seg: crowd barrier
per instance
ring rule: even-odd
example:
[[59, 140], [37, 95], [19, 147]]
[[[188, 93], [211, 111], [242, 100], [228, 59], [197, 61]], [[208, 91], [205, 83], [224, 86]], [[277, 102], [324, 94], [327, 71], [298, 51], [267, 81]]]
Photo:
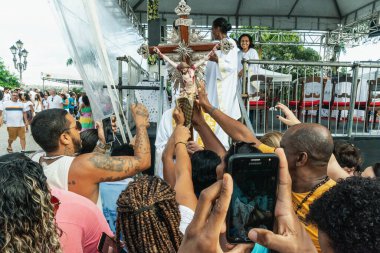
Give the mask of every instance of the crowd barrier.
[[243, 60], [244, 72], [242, 80], [242, 97], [241, 108], [243, 112], [244, 120], [248, 127], [254, 131], [259, 136], [272, 131], [282, 131], [288, 128], [275, 117], [282, 113], [275, 107], [278, 101], [288, 106], [302, 122], [319, 123], [329, 128], [333, 136], [380, 136], [379, 116], [380, 112], [380, 62], [317, 62]]

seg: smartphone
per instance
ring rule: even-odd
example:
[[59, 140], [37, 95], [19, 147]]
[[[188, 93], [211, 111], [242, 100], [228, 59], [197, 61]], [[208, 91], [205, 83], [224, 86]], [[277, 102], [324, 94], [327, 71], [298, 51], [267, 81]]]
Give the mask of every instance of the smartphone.
[[102, 119], [103, 131], [104, 131], [105, 141], [107, 144], [115, 141], [115, 137], [114, 133], [112, 129], [112, 126], [111, 117], [107, 117], [107, 118]]
[[227, 216], [227, 239], [229, 243], [252, 243], [248, 236], [248, 232], [253, 228], [261, 228], [273, 230], [274, 218], [274, 210], [277, 196], [278, 174], [279, 158], [274, 154], [238, 154], [233, 156], [229, 159], [227, 172], [231, 174], [233, 181], [233, 192]]
[[105, 233], [103, 232], [100, 238], [97, 249], [98, 249], [98, 252], [103, 253], [126, 253], [128, 252], [124, 249], [122, 249], [119, 251], [117, 250], [117, 246], [116, 241]]

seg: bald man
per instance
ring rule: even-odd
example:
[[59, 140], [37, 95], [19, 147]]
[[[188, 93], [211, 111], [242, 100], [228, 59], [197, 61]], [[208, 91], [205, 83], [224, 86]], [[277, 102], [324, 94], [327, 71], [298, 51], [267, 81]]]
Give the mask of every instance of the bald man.
[[298, 217], [305, 227], [318, 251], [321, 252], [318, 240], [318, 231], [317, 227], [307, 222], [305, 218], [309, 211], [309, 206], [315, 199], [319, 198], [322, 194], [335, 185], [334, 181], [328, 178], [327, 173], [328, 163], [332, 154], [334, 145], [332, 137], [328, 129], [321, 125], [317, 124], [299, 124], [293, 126], [286, 131], [281, 141], [280, 145], [284, 149], [288, 162], [289, 170], [292, 180], [292, 197], [293, 207]]

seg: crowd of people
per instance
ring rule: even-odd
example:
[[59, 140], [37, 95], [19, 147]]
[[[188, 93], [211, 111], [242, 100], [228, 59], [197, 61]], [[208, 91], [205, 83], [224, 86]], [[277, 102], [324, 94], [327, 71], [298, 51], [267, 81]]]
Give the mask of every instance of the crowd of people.
[[52, 89], [48, 91], [41, 91], [37, 89], [32, 89], [26, 90], [19, 88], [12, 90], [5, 88], [0, 97], [0, 127], [4, 124], [6, 124], [8, 133], [8, 142], [7, 153], [13, 153], [12, 143], [18, 138], [20, 139], [21, 148], [22, 148], [21, 152], [25, 152], [26, 142], [25, 133], [29, 133], [29, 127], [34, 117], [42, 111], [49, 109], [60, 108], [65, 110], [68, 112], [81, 122], [83, 130], [92, 129], [95, 127], [90, 104], [88, 97], [85, 92], [78, 95], [74, 92], [67, 92], [63, 90], [57, 94], [56, 90]]
[[[72, 95], [50, 93], [47, 97], [47, 110], [41, 98], [39, 111], [25, 96], [25, 105], [18, 91], [10, 91], [12, 106], [4, 101], [1, 108], [2, 116], [6, 113], [7, 123], [16, 118], [12, 113], [20, 113], [17, 127], [24, 128], [29, 125], [32, 136], [42, 150], [28, 157], [21, 153], [8, 154], [0, 157], [0, 252], [115, 252], [167, 252], [232, 253], [243, 252], [333, 252], [337, 253], [356, 252], [380, 253], [380, 198], [379, 163], [363, 170], [360, 150], [350, 143], [334, 141], [329, 130], [322, 125], [301, 123], [289, 108], [280, 103], [275, 107], [283, 113], [277, 119], [289, 127], [284, 133], [274, 132], [259, 138], [238, 120], [240, 116], [234, 109], [235, 99], [220, 101], [228, 95], [227, 84], [233, 79], [237, 86], [239, 74], [237, 65], [219, 52], [214, 52], [208, 56], [210, 68], [205, 82], [200, 81], [194, 105], [191, 122], [197, 138], [185, 124], [185, 114], [179, 106], [166, 111], [157, 130], [156, 148], [161, 152], [155, 158], [163, 163], [156, 167], [156, 176], [141, 174], [151, 168], [151, 145], [148, 134], [149, 116], [147, 108], [142, 104], [131, 104], [131, 110], [136, 129], [134, 140], [128, 145], [110, 150], [100, 123], [88, 124], [87, 120], [89, 103], [83, 95], [77, 110], [82, 111], [85, 121], [78, 122], [75, 108], [70, 108]], [[274, 229], [253, 228], [246, 234], [252, 243], [230, 244], [226, 235], [226, 220], [235, 181], [227, 171], [230, 158], [238, 154], [250, 154], [254, 153], [275, 154], [279, 158], [277, 191], [273, 211], [275, 222]], [[103, 214], [100, 183], [124, 180], [133, 177], [133, 179], [118, 196], [116, 203], [117, 207], [116, 230], [112, 231]], [[212, 33], [218, 39], [224, 38], [231, 27], [223, 17], [214, 21]], [[98, 249], [98, 244], [103, 233], [114, 241], [105, 248]], [[19, 130], [8, 129], [10, 136], [22, 136]], [[112, 119], [112, 130], [117, 133], [116, 121]], [[28, 119], [26, 107], [30, 108], [32, 118]], [[237, 51], [230, 51], [231, 55], [237, 56]], [[243, 38], [241, 44], [248, 42]]]

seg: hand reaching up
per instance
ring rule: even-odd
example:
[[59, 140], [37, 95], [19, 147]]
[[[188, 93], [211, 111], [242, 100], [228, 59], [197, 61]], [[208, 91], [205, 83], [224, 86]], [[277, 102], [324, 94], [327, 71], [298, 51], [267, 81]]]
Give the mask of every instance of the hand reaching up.
[[285, 117], [279, 116], [276, 117], [280, 120], [280, 121], [288, 126], [292, 126], [301, 123], [291, 110], [285, 105], [281, 103], [278, 103], [276, 106], [277, 109], [281, 109], [284, 114]]
[[311, 240], [303, 226], [296, 215], [295, 215], [292, 203], [291, 187], [292, 183], [288, 168], [288, 164], [283, 149], [279, 148], [276, 149], [276, 153], [279, 157], [280, 161], [279, 170], [279, 180], [278, 193], [275, 210], [275, 218], [276, 216], [278, 230], [276, 234], [271, 231], [264, 229], [254, 228], [249, 232], [248, 237], [254, 242], [256, 242], [268, 248], [282, 253], [311, 252], [317, 252]]
[[146, 107], [142, 104], [138, 103], [139, 104], [131, 104], [131, 107], [132, 115], [136, 124], [136, 127], [140, 127], [142, 126], [148, 128], [149, 126], [149, 113]]
[[[178, 253], [194, 252], [201, 253], [223, 253], [219, 241], [220, 234], [223, 228], [232, 193], [233, 185], [232, 179], [230, 175], [226, 173], [223, 177], [223, 180], [220, 180], [209, 187], [202, 191], [195, 212], [194, 217], [187, 229]], [[241, 253], [250, 252], [252, 245], [240, 244], [233, 248], [229, 253]]]
[[177, 126], [180, 125], [184, 125], [185, 121], [185, 117], [183, 112], [181, 108], [180, 107], [176, 107], [173, 112], [173, 117], [175, 121]]

